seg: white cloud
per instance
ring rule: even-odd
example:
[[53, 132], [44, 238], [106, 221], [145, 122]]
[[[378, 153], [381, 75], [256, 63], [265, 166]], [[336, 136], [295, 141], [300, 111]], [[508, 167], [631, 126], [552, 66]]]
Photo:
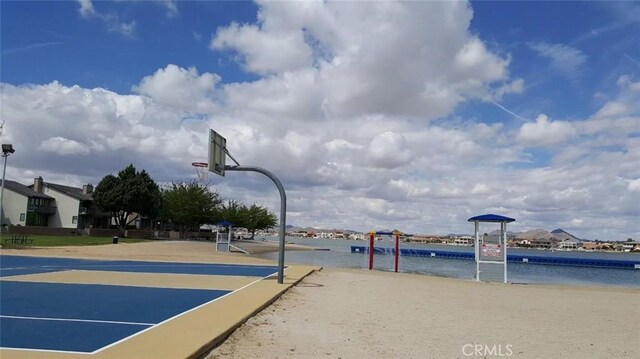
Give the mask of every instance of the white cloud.
[[426, 120], [447, 114], [459, 103], [468, 98], [483, 98], [491, 92], [490, 85], [508, 79], [508, 60], [491, 53], [480, 39], [467, 32], [472, 12], [466, 3], [458, 2], [373, 2], [363, 7], [362, 3], [336, 2], [307, 2], [294, 4], [286, 2], [263, 2], [260, 9], [258, 25], [244, 25], [234, 24], [218, 29], [212, 40], [212, 49], [235, 49], [247, 71], [274, 74], [256, 83], [240, 84], [232, 89], [242, 93], [254, 91], [256, 87], [271, 87], [280, 92], [279, 87], [288, 84], [286, 90], [292, 93], [300, 92], [314, 101], [313, 107], [307, 106], [305, 111], [321, 111], [325, 117], [350, 118], [371, 114], [383, 114], [419, 116]]
[[221, 78], [216, 74], [206, 73], [200, 75], [195, 68], [184, 69], [172, 64], [162, 69], [157, 70], [155, 74], [143, 78], [139, 85], [133, 87], [133, 91], [151, 98], [158, 104], [164, 105], [181, 109], [186, 111], [190, 110], [194, 112], [214, 112], [213, 100], [215, 87]]
[[311, 64], [312, 58], [311, 49], [304, 43], [304, 35], [302, 31], [292, 32], [281, 32], [261, 31], [257, 26], [233, 24], [226, 28], [219, 29], [211, 43], [211, 48], [217, 50], [230, 48], [235, 49], [245, 56], [243, 63], [248, 71], [264, 74], [300, 69]]
[[565, 143], [568, 140], [575, 134], [575, 129], [571, 123], [564, 121], [550, 121], [547, 116], [542, 114], [537, 117], [534, 123], [526, 123], [522, 125], [518, 133], [517, 138], [519, 142], [526, 146], [541, 147], [554, 146]]
[[103, 22], [109, 32], [116, 32], [128, 37], [133, 37], [136, 29], [136, 22], [134, 21], [126, 22], [122, 21], [116, 13], [102, 13], [95, 10], [92, 0], [77, 0], [80, 6], [78, 10], [82, 18], [96, 18]]
[[78, 0], [78, 1], [80, 5], [79, 12], [82, 17], [89, 17], [95, 15], [95, 10], [93, 6], [92, 0]]
[[391, 132], [385, 132], [375, 136], [371, 141], [366, 152], [368, 161], [371, 166], [391, 169], [406, 165], [411, 161], [412, 155], [411, 151], [407, 146], [406, 140], [403, 135]]
[[107, 21], [108, 30], [111, 32], [116, 32], [128, 37], [133, 37], [136, 29], [136, 21], [128, 22], [120, 22], [117, 17], [113, 17], [109, 16]]
[[627, 106], [623, 103], [614, 101], [610, 101], [605, 104], [594, 116], [595, 118], [616, 117], [625, 114], [628, 110]]
[[539, 56], [547, 58], [551, 61], [551, 68], [555, 70], [559, 73], [570, 78], [574, 78], [580, 75], [581, 68], [587, 62], [587, 56], [578, 49], [562, 44], [551, 44], [543, 42], [537, 42], [533, 43], [529, 43], [530, 48], [537, 52]]
[[60, 155], [73, 155], [78, 154], [85, 155], [90, 152], [88, 146], [79, 142], [61, 137], [51, 137], [40, 144], [40, 150], [47, 152], [52, 152], [56, 153]]
[[471, 191], [472, 194], [486, 194], [490, 193], [490, 190], [488, 186], [484, 184], [480, 183], [479, 183], [475, 185]]
[[571, 224], [575, 227], [579, 227], [583, 225], [584, 224], [584, 220], [577, 218], [575, 218], [571, 220]]
[[628, 186], [628, 190], [632, 192], [640, 192], [640, 178], [637, 179], [629, 181]]
[[178, 9], [177, 4], [177, 0], [163, 0], [159, 3], [166, 9], [166, 13], [167, 17], [173, 17], [177, 16], [179, 12]]

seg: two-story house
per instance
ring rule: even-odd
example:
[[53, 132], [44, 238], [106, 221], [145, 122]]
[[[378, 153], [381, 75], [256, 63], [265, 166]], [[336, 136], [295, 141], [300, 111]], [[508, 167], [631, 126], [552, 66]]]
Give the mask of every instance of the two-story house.
[[40, 192], [36, 192], [31, 188], [15, 181], [5, 180], [4, 183], [3, 204], [3, 217], [1, 220], [2, 225], [27, 226], [49, 226], [56, 212], [56, 202], [55, 198]]
[[81, 188], [68, 186], [46, 182], [43, 181], [42, 177], [34, 178], [34, 184], [29, 186], [35, 192], [40, 193], [55, 199], [57, 211], [50, 218], [48, 225], [50, 227], [75, 228], [81, 229], [90, 227], [105, 228], [109, 226], [110, 215], [101, 212], [93, 205], [93, 186], [90, 184], [85, 185]]

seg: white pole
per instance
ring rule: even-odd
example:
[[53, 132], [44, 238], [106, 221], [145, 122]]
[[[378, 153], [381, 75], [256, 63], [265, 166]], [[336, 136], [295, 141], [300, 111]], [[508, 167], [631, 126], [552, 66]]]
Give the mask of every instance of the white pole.
[[2, 225], [4, 224], [4, 216], [3, 205], [4, 207], [3, 196], [4, 192], [5, 180], [6, 168], [8, 153], [3, 153], [4, 161], [2, 180], [2, 183], [0, 191], [0, 233], [1, 235], [3, 229]]
[[507, 272], [507, 239], [506, 226], [506, 222], [501, 222], [501, 235], [503, 242], [503, 252], [504, 272], [504, 283], [508, 283]]
[[479, 223], [478, 221], [474, 221], [475, 225], [475, 249], [476, 269], [476, 281], [480, 280], [479, 268], [480, 268], [479, 262], [480, 258], [480, 252], [479, 248], [480, 244], [479, 235]]

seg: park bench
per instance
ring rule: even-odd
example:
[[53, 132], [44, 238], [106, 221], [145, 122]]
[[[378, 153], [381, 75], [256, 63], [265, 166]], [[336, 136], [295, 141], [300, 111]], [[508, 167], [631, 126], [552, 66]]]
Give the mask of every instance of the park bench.
[[11, 237], [9, 238], [5, 238], [4, 241], [5, 244], [14, 244], [25, 245], [29, 245], [33, 243], [33, 239], [28, 237], [28, 235], [11, 235]]

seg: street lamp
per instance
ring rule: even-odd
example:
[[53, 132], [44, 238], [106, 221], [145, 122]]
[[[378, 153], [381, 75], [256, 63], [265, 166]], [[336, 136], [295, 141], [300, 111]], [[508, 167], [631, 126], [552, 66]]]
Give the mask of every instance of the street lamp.
[[2, 147], [2, 157], [4, 157], [4, 163], [2, 179], [2, 183], [0, 191], [0, 233], [2, 232], [2, 228], [4, 220], [4, 213], [3, 209], [4, 207], [3, 198], [5, 182], [6, 167], [7, 161], [7, 157], [16, 151], [13, 148], [12, 144], [2, 144], [1, 149]]

